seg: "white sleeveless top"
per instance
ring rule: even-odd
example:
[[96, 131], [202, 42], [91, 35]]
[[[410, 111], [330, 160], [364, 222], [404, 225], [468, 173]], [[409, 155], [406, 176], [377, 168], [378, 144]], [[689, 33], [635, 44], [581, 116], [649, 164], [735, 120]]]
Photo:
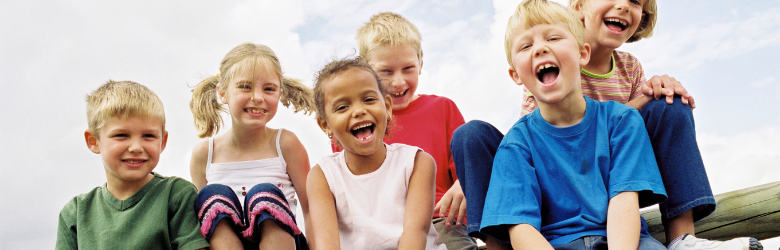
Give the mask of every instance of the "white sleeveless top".
[[[343, 151], [324, 157], [318, 164], [321, 168], [329, 185], [330, 190], [335, 199], [341, 249], [397, 249], [403, 229], [404, 213], [409, 182], [413, 169], [416, 154], [420, 148], [397, 143], [387, 146], [387, 155], [385, 160], [379, 168], [374, 172], [362, 175], [354, 175], [347, 167]], [[447, 249], [444, 244], [437, 245], [438, 235], [432, 224], [427, 237], [426, 249]]]
[[262, 183], [270, 183], [276, 185], [284, 194], [289, 204], [291, 211], [295, 212], [297, 207], [297, 199], [295, 195], [295, 189], [287, 172], [287, 165], [282, 154], [280, 143], [280, 137], [283, 129], [279, 129], [276, 138], [276, 145], [278, 157], [247, 161], [220, 163], [212, 163], [213, 147], [214, 145], [213, 138], [209, 138], [209, 149], [206, 170], [206, 179], [208, 183], [216, 183], [229, 186], [237, 195], [243, 207], [246, 194], [253, 186]]

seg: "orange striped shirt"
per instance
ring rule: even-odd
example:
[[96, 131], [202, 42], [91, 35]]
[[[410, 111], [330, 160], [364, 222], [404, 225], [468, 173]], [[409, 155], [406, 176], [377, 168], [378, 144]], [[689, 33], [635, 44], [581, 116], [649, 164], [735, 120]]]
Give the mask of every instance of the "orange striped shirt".
[[[637, 58], [627, 52], [623, 52], [615, 50], [612, 54], [612, 68], [611, 72], [601, 75], [591, 73], [584, 69], [581, 70], [581, 86], [583, 94], [597, 101], [608, 101], [613, 100], [624, 104], [642, 95], [641, 86], [645, 83], [645, 78], [642, 67]], [[521, 114], [524, 115], [532, 112], [537, 106], [535, 99], [528, 90], [524, 88], [524, 100], [522, 105]]]

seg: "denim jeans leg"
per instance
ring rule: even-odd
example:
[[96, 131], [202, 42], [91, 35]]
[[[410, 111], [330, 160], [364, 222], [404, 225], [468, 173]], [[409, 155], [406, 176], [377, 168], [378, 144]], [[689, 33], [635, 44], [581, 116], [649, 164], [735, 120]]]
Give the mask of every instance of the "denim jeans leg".
[[716, 205], [696, 140], [694, 119], [690, 106], [683, 105], [679, 96], [675, 96], [673, 105], [667, 104], [665, 99], [654, 100], [647, 104], [640, 112], [644, 119], [645, 123], [668, 197], [666, 201], [659, 205], [663, 222], [692, 209], [695, 222], [711, 214], [715, 209]]
[[499, 145], [504, 136], [501, 132], [491, 125], [485, 122], [475, 120], [467, 123], [461, 126], [453, 133], [453, 137], [451, 141], [451, 149], [456, 167], [456, 174], [458, 177], [467, 202], [467, 231], [471, 237], [483, 237], [478, 233], [481, 221], [483, 208], [492, 170], [493, 160]]

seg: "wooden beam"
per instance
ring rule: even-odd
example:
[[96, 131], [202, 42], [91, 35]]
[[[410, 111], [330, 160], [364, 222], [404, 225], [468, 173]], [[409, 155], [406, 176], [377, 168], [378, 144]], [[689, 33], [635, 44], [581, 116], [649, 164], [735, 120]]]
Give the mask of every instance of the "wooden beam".
[[[715, 240], [726, 240], [738, 237], [753, 237], [761, 240], [780, 236], [780, 181], [758, 186], [716, 195], [717, 209], [710, 215], [695, 223], [697, 237]], [[655, 238], [661, 242], [666, 242], [658, 208], [641, 212], [648, 225], [648, 232]]]

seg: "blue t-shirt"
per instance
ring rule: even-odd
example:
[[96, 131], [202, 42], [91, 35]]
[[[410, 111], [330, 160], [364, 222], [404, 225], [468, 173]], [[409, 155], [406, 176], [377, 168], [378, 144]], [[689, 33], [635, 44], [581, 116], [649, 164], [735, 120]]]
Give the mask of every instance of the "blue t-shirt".
[[[497, 151], [484, 207], [480, 232], [508, 242], [508, 227], [519, 224], [531, 224], [554, 246], [564, 244], [583, 236], [606, 236], [608, 200], [623, 191], [638, 191], [640, 208], [666, 200], [666, 194], [643, 120], [637, 110], [616, 102], [598, 102], [585, 97], [587, 105], [585, 114], [581, 122], [569, 127], [555, 127], [543, 119], [538, 109], [522, 118], [514, 125], [503, 139]], [[642, 235], [647, 237], [646, 224], [642, 220]]]

